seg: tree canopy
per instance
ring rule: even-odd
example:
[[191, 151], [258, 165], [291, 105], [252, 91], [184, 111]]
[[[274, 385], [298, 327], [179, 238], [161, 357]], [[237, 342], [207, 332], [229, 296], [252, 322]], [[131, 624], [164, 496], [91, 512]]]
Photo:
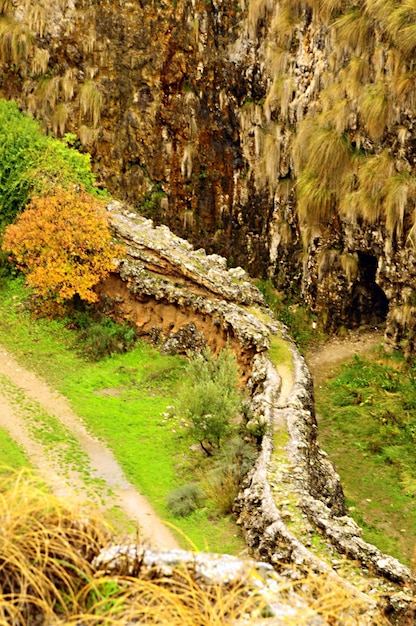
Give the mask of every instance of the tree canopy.
[[19, 268], [25, 273], [28, 284], [33, 288], [36, 294], [46, 299], [62, 303], [77, 295], [86, 302], [93, 302], [98, 300], [93, 287], [108, 275], [115, 266], [115, 258], [122, 254], [122, 247], [113, 243], [103, 202], [84, 191], [78, 192], [57, 188], [48, 195], [35, 197], [27, 207], [25, 211], [18, 216], [16, 222], [6, 227], [2, 245], [2, 249], [9, 252]]

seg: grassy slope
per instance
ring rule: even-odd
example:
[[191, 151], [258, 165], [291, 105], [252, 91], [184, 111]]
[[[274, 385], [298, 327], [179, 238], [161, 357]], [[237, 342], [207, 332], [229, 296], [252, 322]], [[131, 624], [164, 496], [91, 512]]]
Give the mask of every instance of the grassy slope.
[[416, 462], [414, 452], [416, 425], [416, 399], [415, 370], [407, 366], [399, 355], [389, 356], [376, 350], [373, 355], [365, 359], [357, 357], [341, 368], [335, 377], [316, 390], [316, 405], [319, 418], [320, 443], [330, 456], [340, 474], [348, 504], [352, 515], [363, 528], [365, 539], [410, 565], [414, 550], [416, 534]]
[[16, 445], [12, 438], [4, 431], [0, 428], [0, 440], [1, 460], [1, 464], [6, 467], [17, 469], [27, 466], [28, 462], [23, 452], [20, 447]]
[[[236, 527], [229, 519], [216, 516], [210, 508], [206, 508], [185, 519], [174, 519], [168, 513], [165, 503], [166, 494], [178, 485], [178, 464], [190, 454], [189, 441], [178, 433], [173, 433], [161, 415], [174, 400], [177, 387], [183, 375], [183, 361], [177, 357], [164, 357], [144, 343], [128, 354], [114, 356], [97, 363], [89, 363], [78, 356], [73, 348], [73, 334], [58, 321], [42, 320], [34, 321], [21, 303], [26, 297], [25, 290], [20, 280], [2, 286], [0, 309], [0, 343], [10, 350], [20, 362], [44, 377], [50, 385], [68, 397], [76, 413], [83, 418], [92, 432], [104, 439], [112, 450], [128, 477], [149, 499], [161, 518], [175, 525], [197, 548], [237, 554], [245, 547]], [[14, 445], [9, 440], [6, 461], [13, 466], [23, 463], [23, 459]], [[189, 547], [188, 540], [183, 540], [184, 547]], [[181, 482], [187, 482], [191, 477], [184, 477]]]

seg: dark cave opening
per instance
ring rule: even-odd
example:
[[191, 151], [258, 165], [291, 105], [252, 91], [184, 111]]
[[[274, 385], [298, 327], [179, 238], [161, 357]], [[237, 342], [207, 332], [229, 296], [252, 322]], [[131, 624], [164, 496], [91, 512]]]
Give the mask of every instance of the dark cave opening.
[[352, 293], [350, 322], [353, 329], [363, 325], [378, 325], [383, 323], [387, 317], [389, 306], [388, 300], [384, 292], [376, 282], [376, 275], [378, 263], [376, 257], [369, 254], [358, 252], [359, 264], [358, 269], [359, 273]]

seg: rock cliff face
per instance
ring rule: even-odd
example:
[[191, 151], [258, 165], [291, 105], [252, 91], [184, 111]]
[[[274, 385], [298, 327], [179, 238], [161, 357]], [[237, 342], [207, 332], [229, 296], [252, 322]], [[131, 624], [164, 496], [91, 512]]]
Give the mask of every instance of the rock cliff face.
[[240, 264], [253, 274], [271, 277], [282, 290], [300, 289], [308, 303], [329, 328], [387, 322], [386, 341], [390, 346], [404, 345], [409, 354], [414, 348], [415, 267], [413, 203], [416, 191], [414, 172], [414, 72], [412, 67], [414, 10], [405, 2], [297, 0], [214, 0], [138, 1], [50, 0], [5, 0], [0, 3], [1, 95], [17, 99], [24, 109], [40, 117], [54, 134], [75, 133], [78, 142], [91, 152], [99, 179], [113, 192], [196, 245], [224, 255], [231, 264]]

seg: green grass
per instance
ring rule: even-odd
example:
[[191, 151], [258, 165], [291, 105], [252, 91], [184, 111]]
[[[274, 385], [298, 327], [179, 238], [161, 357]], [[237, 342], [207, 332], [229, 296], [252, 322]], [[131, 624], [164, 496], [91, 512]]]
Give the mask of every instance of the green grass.
[[285, 366], [293, 373], [294, 368], [293, 361], [293, 355], [288, 343], [279, 336], [277, 335], [271, 335], [271, 342], [269, 352], [269, 356], [274, 365], [278, 366], [280, 364]]
[[0, 445], [1, 455], [0, 474], [4, 472], [6, 468], [12, 468], [16, 470], [24, 467], [28, 467], [29, 462], [23, 451], [10, 436], [7, 432], [0, 428]]
[[[130, 352], [91, 363], [80, 357], [74, 349], [74, 334], [59, 320], [33, 319], [24, 304], [28, 294], [21, 279], [3, 283], [1, 292], [0, 315], [0, 344], [11, 351], [20, 363], [37, 372], [52, 386], [69, 399], [74, 410], [85, 422], [90, 431], [107, 442], [128, 478], [149, 500], [162, 519], [171, 523], [198, 548], [221, 552], [238, 553], [245, 548], [237, 527], [230, 518], [219, 517], [209, 505], [185, 519], [176, 519], [169, 515], [166, 505], [166, 495], [178, 485], [178, 481], [188, 482], [192, 477], [180, 478], [181, 465], [192, 455], [189, 441], [179, 429], [176, 433], [162, 415], [174, 403], [179, 384], [184, 377], [184, 360], [179, 357], [162, 357], [159, 352], [144, 343], [140, 343]], [[188, 540], [182, 539], [183, 547], [189, 547]]]
[[409, 565], [416, 541], [416, 458], [414, 452], [416, 440], [416, 370], [405, 363], [399, 355], [390, 356], [376, 351], [371, 358], [356, 357], [342, 368], [334, 378], [316, 390], [316, 407], [320, 422], [320, 444], [328, 452], [340, 475], [351, 514], [363, 528], [365, 539]]

